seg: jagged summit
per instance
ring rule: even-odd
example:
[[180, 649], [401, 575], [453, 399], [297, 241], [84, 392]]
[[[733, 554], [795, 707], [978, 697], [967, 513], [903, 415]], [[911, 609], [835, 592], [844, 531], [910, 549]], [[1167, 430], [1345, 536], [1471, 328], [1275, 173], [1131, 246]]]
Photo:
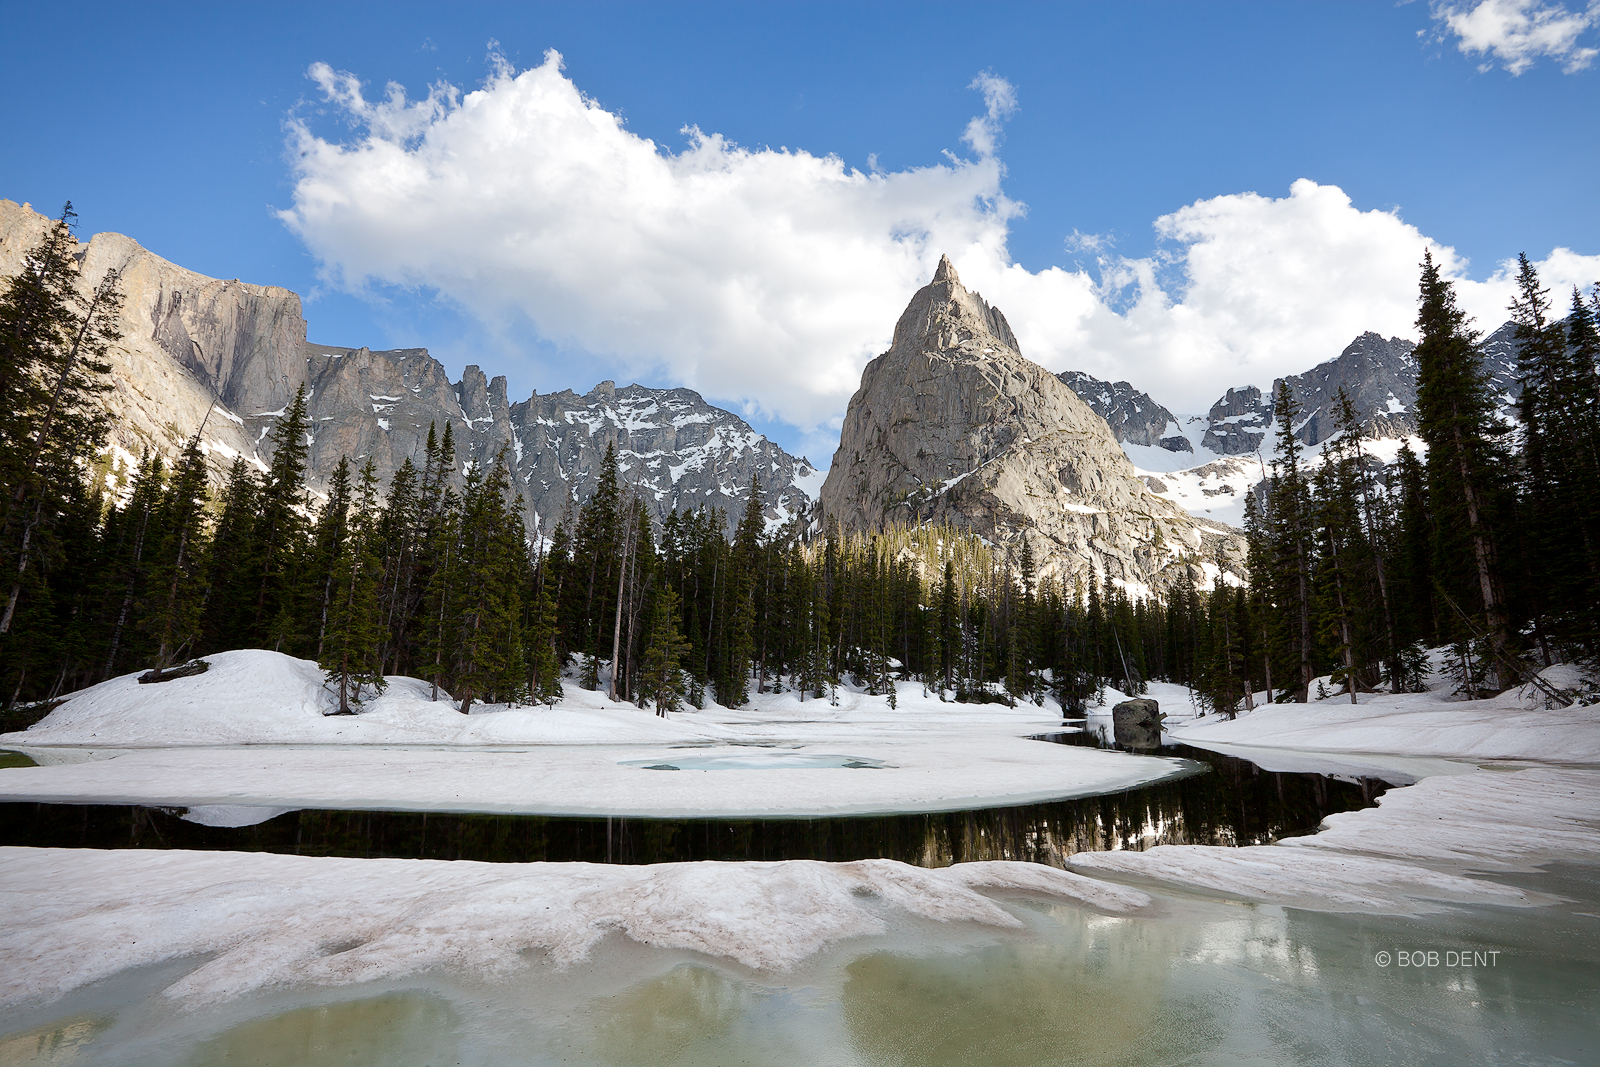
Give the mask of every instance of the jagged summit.
[[821, 493], [824, 512], [847, 529], [876, 530], [895, 523], [950, 522], [1017, 552], [1026, 540], [1042, 572], [1082, 582], [1092, 570], [1132, 587], [1164, 585], [1187, 567], [1195, 579], [1219, 556], [1236, 569], [1243, 547], [1231, 536], [1198, 522], [1145, 488], [1106, 424], [1054, 375], [1024, 358], [1002, 313], [963, 286], [946, 257], [930, 283], [914, 294], [898, 322], [891, 348], [868, 364], [844, 420], [839, 447]]
[[1002, 345], [1016, 353], [1019, 345], [1004, 316], [977, 293], [965, 289], [949, 257], [943, 256], [931, 282], [914, 295], [896, 325], [892, 349], [921, 346], [960, 351], [973, 358], [982, 357], [985, 345]]

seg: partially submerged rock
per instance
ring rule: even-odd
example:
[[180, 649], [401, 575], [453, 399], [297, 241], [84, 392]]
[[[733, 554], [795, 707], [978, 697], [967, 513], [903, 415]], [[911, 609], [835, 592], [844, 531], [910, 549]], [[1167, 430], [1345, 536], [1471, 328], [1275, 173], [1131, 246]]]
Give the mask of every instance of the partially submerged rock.
[[1115, 726], [1160, 726], [1159, 704], [1156, 700], [1147, 698], [1134, 698], [1117, 704], [1112, 708], [1113, 721]]

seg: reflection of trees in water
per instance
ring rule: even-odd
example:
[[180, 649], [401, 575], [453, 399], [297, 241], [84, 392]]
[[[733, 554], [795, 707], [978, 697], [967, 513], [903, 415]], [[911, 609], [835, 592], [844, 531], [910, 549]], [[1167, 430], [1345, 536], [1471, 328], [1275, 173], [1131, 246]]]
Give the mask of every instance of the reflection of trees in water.
[[1210, 772], [1108, 795], [1024, 806], [945, 813], [807, 819], [677, 820], [314, 810], [290, 812], [252, 827], [209, 828], [180, 820], [180, 812], [147, 807], [22, 804], [0, 805], [0, 844], [61, 847], [217, 849], [331, 856], [460, 859], [510, 862], [571, 861], [638, 863], [697, 860], [853, 859], [887, 857], [923, 866], [992, 859], [1026, 860], [1059, 866], [1074, 852], [1146, 848], [1159, 844], [1254, 844], [1312, 831], [1327, 814], [1371, 805], [1384, 786], [1373, 780], [1343, 781], [1319, 775], [1267, 772], [1244, 760], [1205, 754]]

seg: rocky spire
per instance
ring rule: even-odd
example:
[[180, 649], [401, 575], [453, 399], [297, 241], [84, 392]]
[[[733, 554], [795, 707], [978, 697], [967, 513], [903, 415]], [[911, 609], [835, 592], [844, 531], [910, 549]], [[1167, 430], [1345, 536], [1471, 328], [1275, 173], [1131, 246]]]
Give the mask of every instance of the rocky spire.
[[839, 448], [821, 493], [824, 512], [847, 529], [873, 531], [890, 525], [950, 522], [1018, 553], [1027, 540], [1043, 574], [1081, 581], [1092, 571], [1105, 572], [1134, 588], [1159, 587], [1184, 572], [1203, 580], [1198, 563], [1222, 557], [1237, 569], [1244, 555], [1241, 541], [1194, 521], [1180, 507], [1149, 492], [1105, 423], [1059, 378], [1022, 357], [1015, 337], [1001, 313], [962, 285], [948, 257], [942, 258], [933, 280], [914, 295], [897, 323], [892, 348], [868, 364], [846, 414]]
[[[965, 289], [948, 256], [942, 256], [932, 281], [914, 295], [896, 326], [893, 347], [905, 345], [950, 348], [967, 341], [988, 341], [991, 347], [998, 344], [1017, 352], [1018, 343], [1003, 315], [984, 301], [980, 294]], [[981, 350], [984, 344], [978, 343], [975, 350]]]

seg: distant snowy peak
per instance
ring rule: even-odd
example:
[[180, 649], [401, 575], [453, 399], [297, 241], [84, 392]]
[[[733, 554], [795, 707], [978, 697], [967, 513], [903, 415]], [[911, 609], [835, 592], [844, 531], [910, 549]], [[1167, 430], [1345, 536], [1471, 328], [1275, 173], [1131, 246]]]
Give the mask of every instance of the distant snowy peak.
[[[583, 396], [567, 390], [510, 403], [505, 376], [487, 377], [477, 365], [467, 365], [459, 382], [451, 383], [443, 366], [424, 349], [379, 351], [305, 344], [310, 423], [309, 480], [321, 486], [343, 455], [357, 465], [371, 458], [383, 485], [407, 457], [419, 467], [429, 427], [454, 429], [458, 478], [470, 464], [488, 464], [504, 451], [511, 471], [513, 489], [524, 497], [531, 531], [546, 535], [576, 512], [595, 490], [607, 445], [615, 445], [625, 492], [638, 492], [658, 521], [674, 509], [720, 508], [730, 529], [743, 513], [751, 485], [759, 478], [769, 530], [809, 510], [821, 478], [807, 460], [790, 456], [733, 413], [709, 404], [697, 392], [602, 382]], [[264, 448], [270, 427], [283, 411], [251, 412], [245, 426]]]
[[1317, 445], [1335, 433], [1335, 414], [1340, 388], [1349, 395], [1355, 412], [1367, 436], [1396, 439], [1416, 432], [1416, 394], [1417, 368], [1413, 342], [1398, 337], [1386, 339], [1371, 331], [1358, 336], [1338, 357], [1300, 375], [1283, 379], [1300, 408], [1297, 436], [1307, 445]]
[[1238, 388], [1230, 388], [1209, 410], [1201, 444], [1203, 449], [1222, 456], [1245, 454], [1256, 451], [1272, 421], [1271, 401], [1256, 386], [1246, 386]]
[[1357, 337], [1334, 359], [1322, 363], [1302, 374], [1276, 380], [1268, 393], [1253, 385], [1229, 389], [1210, 409], [1201, 443], [1202, 449], [1220, 456], [1245, 455], [1260, 450], [1274, 423], [1273, 402], [1279, 383], [1286, 384], [1299, 409], [1295, 430], [1302, 443], [1315, 447], [1334, 434], [1339, 393], [1342, 388], [1350, 397], [1357, 419], [1369, 437], [1400, 438], [1415, 433], [1416, 371], [1413, 342], [1366, 332]]
[[518, 447], [518, 472], [525, 484], [531, 510], [540, 515], [542, 528], [550, 529], [594, 491], [607, 445], [615, 445], [625, 491], [636, 491], [660, 518], [670, 512], [712, 507], [724, 510], [731, 526], [743, 513], [751, 486], [759, 480], [769, 530], [808, 511], [820, 487], [821, 475], [807, 459], [794, 457], [758, 433], [736, 414], [707, 403], [698, 393], [685, 388], [655, 389], [636, 384], [619, 388], [606, 380], [581, 396], [570, 390], [530, 398], [512, 408], [509, 419]]
[[1177, 419], [1171, 412], [1144, 392], [1134, 389], [1129, 382], [1106, 382], [1080, 371], [1065, 371], [1057, 374], [1058, 378], [1106, 422], [1119, 441], [1144, 446], [1158, 446], [1174, 452], [1193, 452], [1193, 445], [1182, 433]]
[[[1281, 381], [1299, 406], [1294, 435], [1314, 452], [1335, 434], [1336, 409], [1341, 388], [1348, 394], [1372, 453], [1391, 462], [1400, 442], [1417, 434], [1417, 365], [1414, 342], [1364, 331], [1337, 356], [1301, 374], [1275, 380], [1268, 391], [1252, 385], [1231, 388], [1203, 415], [1174, 415], [1128, 383], [1106, 383], [1078, 371], [1058, 375], [1105, 420], [1153, 492], [1185, 507], [1192, 514], [1236, 523], [1242, 520], [1243, 498], [1264, 476], [1260, 457], [1272, 449], [1273, 397]], [[1483, 367], [1503, 419], [1513, 422], [1520, 388], [1514, 326], [1508, 322], [1482, 339]]]
[[[310, 464], [313, 482], [325, 479], [343, 455], [355, 463], [371, 457], [384, 484], [408, 456], [419, 467], [429, 427], [454, 429], [458, 478], [471, 464], [486, 464], [505, 453], [514, 489], [524, 497], [530, 529], [543, 537], [574, 517], [596, 489], [607, 446], [615, 446], [624, 493], [638, 493], [658, 521], [674, 510], [720, 509], [730, 530], [743, 513], [751, 486], [759, 479], [768, 530], [808, 512], [821, 478], [807, 459], [792, 457], [733, 413], [709, 404], [695, 391], [601, 382], [583, 396], [567, 389], [511, 404], [503, 375], [489, 380], [478, 366], [467, 365], [459, 382], [451, 384], [442, 365], [421, 348], [380, 352], [307, 345], [312, 433]], [[251, 417], [263, 436], [281, 410]]]

